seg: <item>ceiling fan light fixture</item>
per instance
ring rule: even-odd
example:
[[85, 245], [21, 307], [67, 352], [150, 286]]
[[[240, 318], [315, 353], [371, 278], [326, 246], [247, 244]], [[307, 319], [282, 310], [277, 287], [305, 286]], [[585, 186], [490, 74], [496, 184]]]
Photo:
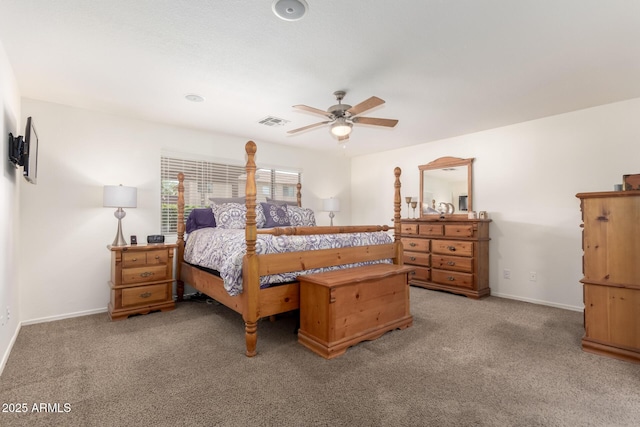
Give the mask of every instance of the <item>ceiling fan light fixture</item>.
[[331, 126], [331, 132], [334, 136], [338, 137], [342, 137], [350, 134], [352, 129], [352, 124], [348, 122], [343, 118], [338, 118]]

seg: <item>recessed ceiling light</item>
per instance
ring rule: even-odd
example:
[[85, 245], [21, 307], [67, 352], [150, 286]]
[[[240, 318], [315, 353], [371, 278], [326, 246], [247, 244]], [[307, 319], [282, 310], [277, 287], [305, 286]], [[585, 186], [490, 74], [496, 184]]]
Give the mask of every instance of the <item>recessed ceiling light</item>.
[[189, 94], [185, 95], [185, 99], [186, 99], [192, 102], [202, 102], [206, 99], [205, 98], [199, 95], [195, 94]]
[[272, 4], [272, 9], [275, 15], [280, 18], [287, 21], [295, 21], [303, 18], [308, 8], [308, 5], [305, 0], [275, 0]]

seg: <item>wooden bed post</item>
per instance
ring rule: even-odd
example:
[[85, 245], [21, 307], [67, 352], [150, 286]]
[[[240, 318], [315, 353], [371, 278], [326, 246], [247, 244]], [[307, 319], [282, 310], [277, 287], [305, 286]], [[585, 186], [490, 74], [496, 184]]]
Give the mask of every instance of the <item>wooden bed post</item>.
[[394, 262], [394, 264], [403, 265], [403, 248], [401, 240], [401, 180], [400, 182], [401, 171], [401, 167], [394, 168], [395, 181], [394, 186], [395, 190], [394, 195], [394, 240], [396, 247], [396, 252]]
[[184, 293], [184, 283], [181, 279], [181, 268], [184, 257], [184, 249], [185, 245], [184, 236], [185, 231], [184, 208], [185, 203], [184, 200], [184, 174], [180, 172], [178, 175], [178, 188], [177, 211], [177, 253], [175, 273], [177, 279], [176, 282], [176, 289], [177, 301], [183, 301]]
[[298, 207], [302, 207], [302, 203], [301, 200], [302, 196], [301, 191], [301, 183], [298, 183], [296, 187], [297, 189], [297, 195], [296, 193], [297, 199], [297, 205]]
[[247, 250], [243, 262], [243, 287], [245, 306], [243, 313], [243, 317], [245, 324], [246, 356], [251, 357], [256, 356], [257, 334], [257, 322], [259, 318], [259, 294], [260, 288], [258, 268], [258, 259], [255, 251], [257, 235], [256, 212], [256, 173], [255, 154], [257, 150], [256, 144], [252, 141], [248, 141], [245, 146], [247, 157], [246, 170], [247, 174], [245, 195], [246, 201], [246, 222], [245, 233]]

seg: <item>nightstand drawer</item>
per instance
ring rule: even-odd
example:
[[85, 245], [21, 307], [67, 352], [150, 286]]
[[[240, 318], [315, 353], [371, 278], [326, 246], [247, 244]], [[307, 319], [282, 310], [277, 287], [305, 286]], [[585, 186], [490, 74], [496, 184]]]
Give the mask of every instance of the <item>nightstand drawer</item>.
[[139, 305], [143, 305], [165, 301], [169, 298], [168, 293], [168, 289], [171, 284], [164, 284], [150, 285], [128, 288], [122, 289], [122, 306], [126, 307]]
[[425, 252], [429, 252], [429, 246], [430, 240], [428, 239], [404, 238], [401, 239], [403, 246], [404, 250], [412, 251]]
[[472, 274], [455, 272], [442, 270], [432, 269], [432, 280], [437, 283], [445, 285], [462, 287], [472, 289], [474, 284]]
[[152, 282], [164, 280], [168, 278], [167, 265], [159, 265], [155, 266], [147, 266], [135, 268], [122, 269], [122, 284], [129, 284], [147, 282]]
[[448, 270], [467, 272], [472, 273], [472, 258], [467, 258], [450, 256], [446, 256], [432, 255], [432, 267], [434, 268]]
[[405, 251], [403, 255], [403, 260], [405, 264], [416, 265], [429, 266], [430, 256], [428, 253], [424, 253], [414, 252]]
[[166, 264], [168, 259], [168, 252], [165, 248], [164, 250], [155, 250], [142, 252], [138, 251], [134, 252], [124, 252], [122, 256], [123, 264], [122, 264], [124, 268], [158, 264]]

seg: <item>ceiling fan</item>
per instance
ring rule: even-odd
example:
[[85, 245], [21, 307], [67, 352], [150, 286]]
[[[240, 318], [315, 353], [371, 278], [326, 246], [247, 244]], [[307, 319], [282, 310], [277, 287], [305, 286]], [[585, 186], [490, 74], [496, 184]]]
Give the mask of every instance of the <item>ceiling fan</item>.
[[336, 136], [340, 143], [346, 142], [349, 138], [353, 125], [358, 123], [378, 126], [393, 127], [398, 123], [398, 120], [381, 118], [363, 117], [359, 115], [375, 107], [382, 105], [385, 101], [375, 96], [373, 96], [362, 102], [354, 106], [341, 103], [346, 93], [345, 91], [337, 91], [333, 93], [339, 103], [332, 106], [325, 111], [304, 105], [295, 105], [292, 107], [324, 116], [328, 118], [328, 120], [309, 125], [288, 131], [287, 134], [292, 134], [324, 125], [329, 124], [332, 135]]

